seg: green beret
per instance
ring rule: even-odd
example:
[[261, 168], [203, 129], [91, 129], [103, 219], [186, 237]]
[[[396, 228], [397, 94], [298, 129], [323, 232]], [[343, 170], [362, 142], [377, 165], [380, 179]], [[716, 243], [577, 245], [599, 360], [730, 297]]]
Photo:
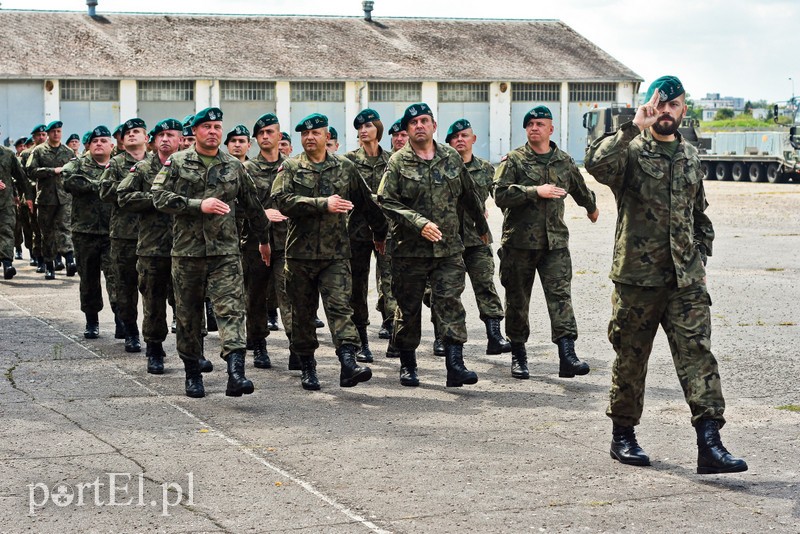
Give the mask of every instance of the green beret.
[[528, 124], [531, 119], [548, 119], [552, 120], [552, 114], [549, 108], [543, 105], [539, 105], [528, 111], [524, 117], [523, 122], [523, 128], [526, 128]]
[[137, 117], [137, 118], [128, 119], [121, 125], [120, 130], [120, 134], [123, 136], [129, 131], [136, 128], [141, 128], [146, 130], [146, 124], [142, 119]]
[[655, 91], [659, 90], [659, 102], [667, 102], [672, 100], [685, 93], [685, 90], [680, 80], [674, 76], [667, 75], [659, 78], [652, 82], [647, 91], [645, 98], [645, 102], [649, 101], [652, 97]]
[[112, 134], [106, 126], [102, 125], [95, 127], [92, 131], [85, 133], [86, 142], [84, 142], [84, 146], [85, 145], [91, 142], [94, 138], [105, 137], [112, 137]]
[[249, 139], [251, 137], [250, 132], [244, 125], [240, 124], [228, 132], [225, 141], [226, 146], [230, 141], [232, 137], [241, 136], [245, 136]]
[[34, 143], [33, 137], [31, 136], [30, 136], [26, 139], [25, 143], [26, 145]]
[[191, 122], [191, 126], [195, 127], [202, 123], [216, 121], [223, 121], [223, 114], [222, 110], [216, 107], [210, 107], [202, 110], [195, 115]]
[[319, 113], [313, 113], [300, 121], [295, 127], [295, 131], [299, 132], [326, 127], [328, 126], [328, 117]]
[[53, 121], [48, 124], [45, 129], [46, 132], [50, 132], [52, 130], [57, 128], [61, 128], [63, 126], [63, 122], [56, 120], [58, 121]]
[[292, 141], [291, 138], [290, 134], [287, 132], [281, 132], [281, 140], [287, 141], [291, 144]]
[[329, 126], [330, 139], [333, 140], [338, 140], [338, 133], [335, 128], [331, 126], [330, 128]]
[[445, 140], [446, 143], [449, 143], [452, 138], [454, 134], [467, 129], [471, 129], [472, 127], [470, 123], [467, 119], [461, 119], [455, 121], [449, 128]]
[[183, 138], [184, 137], [193, 137], [195, 136], [192, 130], [191, 126], [185, 126], [182, 131]]
[[84, 146], [88, 145], [90, 136], [92, 132], [93, 131], [88, 131], [82, 136], [81, 141], [81, 142]]
[[24, 145], [25, 143], [27, 138], [25, 137], [21, 137], [15, 141], [14, 146], [16, 147], [20, 145]]
[[272, 113], [266, 113], [260, 117], [255, 123], [253, 127], [253, 136], [256, 136], [260, 130], [268, 126], [273, 125], [279, 124], [279, 121], [276, 115]]
[[77, 134], [73, 133], [67, 139], [65, 144], [70, 142], [73, 140], [80, 140], [79, 136]]
[[46, 126], [45, 124], [39, 124], [34, 127], [30, 133], [30, 135], [35, 135], [33, 134], [45, 132], [47, 131]]
[[121, 124], [117, 126], [112, 133], [112, 136], [115, 137], [119, 135], [121, 135], [121, 131], [123, 127], [123, 124]]
[[182, 122], [183, 126], [191, 126], [191, 124], [194, 118], [194, 115], [192, 114], [185, 116]]
[[400, 132], [402, 128], [402, 119], [399, 119], [393, 123], [389, 130], [390, 135], [394, 135]]
[[401, 121], [401, 129], [407, 130], [409, 122], [415, 117], [423, 115], [429, 115], [433, 120], [433, 114], [429, 106], [425, 103], [416, 103], [409, 106], [405, 111]]
[[380, 119], [380, 115], [374, 109], [366, 108], [357, 114], [354, 120], [353, 124], [355, 129], [357, 129], [362, 125], [366, 123], [375, 121]]
[[167, 118], [157, 123], [151, 131], [150, 134], [153, 137], [165, 131], [175, 131], [182, 132], [183, 128], [182, 123], [176, 119], [172, 118]]

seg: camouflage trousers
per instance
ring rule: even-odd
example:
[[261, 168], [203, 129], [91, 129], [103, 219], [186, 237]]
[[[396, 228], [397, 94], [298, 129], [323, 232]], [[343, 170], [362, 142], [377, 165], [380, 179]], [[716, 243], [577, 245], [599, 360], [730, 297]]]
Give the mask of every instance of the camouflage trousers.
[[368, 295], [369, 285], [370, 263], [373, 252], [375, 252], [374, 244], [371, 242], [351, 240], [350, 244], [351, 248], [351, 256], [350, 261], [352, 276], [352, 293], [350, 303], [353, 310], [353, 321], [357, 327], [362, 327], [369, 324]]
[[172, 284], [171, 269], [172, 257], [139, 256], [136, 265], [138, 276], [138, 289], [142, 296], [143, 317], [142, 326], [142, 335], [145, 342], [150, 343], [162, 343], [168, 335], [167, 304], [174, 307], [175, 303]]
[[485, 321], [490, 318], [502, 320], [504, 316], [501, 300], [497, 293], [494, 281], [495, 265], [491, 245], [481, 245], [466, 248], [463, 254], [464, 263], [475, 295], [481, 321]]
[[101, 282], [101, 273], [105, 275], [106, 287], [110, 303], [115, 303], [114, 280], [113, 268], [110, 256], [111, 243], [108, 235], [91, 234], [75, 232], [73, 238], [75, 249], [75, 256], [79, 277], [79, 287], [81, 311], [85, 313], [97, 313], [103, 309], [103, 304]]
[[314, 352], [319, 346], [314, 319], [321, 296], [333, 343], [338, 350], [343, 344], [350, 344], [360, 348], [360, 339], [352, 319], [353, 313], [350, 303], [352, 288], [352, 276], [349, 259], [309, 260], [286, 258], [286, 290], [292, 304], [291, 348], [299, 357], [313, 356]]
[[510, 341], [516, 343], [526, 343], [530, 334], [529, 310], [532, 289], [537, 271], [540, 276], [551, 324], [551, 338], [553, 342], [563, 337], [578, 338], [578, 332], [571, 299], [572, 264], [569, 250], [565, 248], [552, 250], [538, 249], [520, 249], [503, 246], [499, 251], [500, 263], [500, 280], [505, 290], [506, 304], [506, 334]]
[[426, 285], [430, 279], [432, 309], [431, 314], [436, 330], [447, 344], [462, 344], [467, 341], [466, 314], [460, 298], [465, 288], [465, 268], [462, 254], [457, 254], [448, 257], [434, 258], [392, 257], [392, 282], [393, 292], [397, 300], [397, 309], [395, 314], [392, 344], [400, 350], [414, 350], [419, 346], [421, 335], [421, 311]]
[[125, 239], [111, 238], [111, 259], [115, 275], [115, 292], [117, 308], [117, 314], [122, 322], [129, 328], [135, 327], [138, 334], [138, 309], [139, 293], [138, 289], [137, 256], [136, 252], [137, 240], [133, 239]]
[[14, 234], [16, 223], [16, 209], [13, 198], [13, 188], [9, 185], [4, 190], [0, 190], [0, 259], [5, 260], [13, 260], [14, 256], [15, 237]]
[[18, 208], [17, 220], [23, 236], [25, 246], [29, 249], [32, 259], [37, 258], [42, 255], [41, 246], [41, 237], [38, 224], [35, 205], [33, 215], [29, 210], [26, 204], [21, 204]]
[[392, 292], [392, 259], [390, 249], [392, 245], [390, 240], [387, 238], [386, 247], [386, 253], [382, 255], [375, 252], [376, 260], [376, 286], [379, 290], [378, 299], [376, 305], [376, 310], [380, 312], [383, 320], [393, 319], [397, 305], [396, 300]]
[[176, 308], [175, 312], [177, 324], [176, 343], [179, 356], [185, 360], [199, 360], [203, 354], [203, 343], [202, 332], [205, 316], [204, 300], [207, 292], [212, 303], [218, 326], [222, 349], [221, 356], [225, 359], [232, 351], [245, 350], [245, 300], [243, 292], [243, 274], [239, 256], [228, 255], [196, 258], [188, 257], [172, 257], [172, 277]]
[[73, 251], [73, 247], [70, 228], [69, 227], [71, 223], [71, 205], [65, 204], [57, 205], [41, 205], [37, 207], [37, 217], [42, 239], [41, 242], [42, 254], [45, 261], [54, 261], [57, 255], [64, 255], [68, 252]]
[[711, 324], [710, 309], [711, 301], [704, 283], [700, 282], [686, 288], [668, 287], [642, 287], [616, 283], [612, 299], [612, 314], [608, 335], [617, 355], [612, 367], [612, 380], [607, 415], [617, 424], [631, 426], [639, 424], [643, 409], [646, 377], [648, 361], [659, 324], [666, 334], [681, 387], [692, 414], [692, 423], [696, 424], [701, 418], [712, 418], [724, 425], [724, 402], [717, 362], [710, 349]]
[[[286, 286], [286, 265], [285, 250], [277, 250], [273, 249], [271, 260], [271, 282], [270, 286], [276, 295], [277, 306], [280, 310], [281, 318], [284, 330], [288, 339], [291, 340], [292, 309], [291, 302], [287, 293]], [[270, 305], [268, 299], [268, 310]]]
[[20, 204], [17, 208], [17, 212], [15, 232], [15, 247], [21, 249], [23, 243], [27, 249], [32, 250], [32, 235], [29, 217], [30, 214], [26, 205]]
[[268, 299], [273, 267], [266, 266], [261, 257], [260, 252], [256, 250], [242, 250], [242, 263], [246, 304], [246, 334], [248, 342], [263, 339], [269, 336], [268, 322]]

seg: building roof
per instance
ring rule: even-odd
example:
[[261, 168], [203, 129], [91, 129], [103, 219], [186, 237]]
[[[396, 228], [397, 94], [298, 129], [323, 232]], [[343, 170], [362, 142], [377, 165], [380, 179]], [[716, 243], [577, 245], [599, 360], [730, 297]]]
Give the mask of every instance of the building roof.
[[75, 78], [283, 80], [496, 81], [642, 81], [638, 75], [559, 20], [522, 20], [375, 18], [369, 22], [360, 17], [178, 15], [166, 14], [103, 14], [93, 19], [83, 12], [0, 11], [0, 49], [0, 78]]

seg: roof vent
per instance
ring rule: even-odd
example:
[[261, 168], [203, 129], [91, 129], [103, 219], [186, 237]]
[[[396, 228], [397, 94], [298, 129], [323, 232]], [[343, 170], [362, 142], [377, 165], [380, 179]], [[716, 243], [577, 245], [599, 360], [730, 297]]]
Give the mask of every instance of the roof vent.
[[363, 0], [362, 5], [364, 12], [364, 20], [371, 22], [372, 20], [372, 13], [374, 6], [374, 1], [370, 0]]
[[98, 0], [86, 0], [86, 4], [88, 8], [88, 15], [93, 18], [96, 17], [96, 7], [98, 4]]

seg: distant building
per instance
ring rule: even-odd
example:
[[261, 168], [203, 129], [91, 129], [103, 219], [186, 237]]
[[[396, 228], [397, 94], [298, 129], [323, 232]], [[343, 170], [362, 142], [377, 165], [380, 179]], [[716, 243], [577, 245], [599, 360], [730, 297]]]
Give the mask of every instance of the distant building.
[[720, 93], [707, 93], [705, 98], [699, 99], [695, 101], [695, 106], [703, 109], [702, 116], [703, 121], [713, 120], [718, 110], [723, 108], [732, 109], [735, 117], [743, 113], [745, 105], [745, 99], [743, 98], [726, 96], [721, 98]]
[[290, 16], [223, 16], [152, 14], [108, 14], [92, 17], [81, 12], [0, 11], [0, 49], [0, 123], [3, 137], [27, 134], [35, 123], [63, 120], [65, 132], [80, 134], [101, 123], [112, 128], [129, 117], [140, 116], [150, 125], [167, 116], [179, 118], [211, 105], [222, 107], [226, 127], [241, 123], [251, 127], [256, 118], [265, 112], [276, 112], [285, 131], [309, 113], [322, 111], [338, 129], [344, 150], [358, 147], [351, 122], [362, 107], [378, 109], [387, 128], [411, 102], [425, 101], [433, 108], [438, 125], [437, 138], [443, 141], [448, 125], [462, 117], [469, 118], [478, 136], [475, 153], [494, 162], [526, 141], [521, 119], [530, 108], [543, 103], [553, 111], [555, 131], [554, 140], [578, 160], [583, 160], [586, 137], [581, 116], [592, 107], [633, 102], [642, 79], [634, 72], [558, 20], [495, 20]]

